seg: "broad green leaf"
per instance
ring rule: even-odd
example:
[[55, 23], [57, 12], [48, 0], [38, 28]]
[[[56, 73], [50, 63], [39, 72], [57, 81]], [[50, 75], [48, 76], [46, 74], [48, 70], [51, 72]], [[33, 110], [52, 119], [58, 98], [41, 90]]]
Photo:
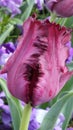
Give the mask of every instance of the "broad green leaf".
[[11, 113], [13, 126], [14, 128], [14, 130], [19, 130], [21, 117], [22, 115], [22, 108], [18, 99], [14, 98], [9, 92], [7, 88], [6, 83], [3, 79], [0, 79], [0, 83], [2, 88], [5, 93], [8, 103], [9, 104]]
[[68, 82], [67, 82], [63, 88], [60, 93], [61, 94], [64, 92], [68, 92], [72, 90], [73, 90], [73, 75]]
[[30, 0], [26, 0], [28, 4], [29, 2], [30, 4]]
[[0, 44], [2, 44], [9, 35], [14, 28], [14, 26], [10, 24], [8, 27], [8, 29], [4, 31], [4, 34], [3, 32], [1, 36], [0, 34]]
[[59, 115], [62, 111], [65, 105], [66, 104], [67, 104], [69, 100], [73, 100], [73, 92], [72, 91], [70, 92], [64, 96], [60, 99], [54, 104], [46, 115], [43, 121], [39, 130], [53, 130], [57, 121]]
[[29, 0], [27, 4], [26, 11], [24, 8], [24, 11], [21, 16], [21, 18], [23, 21], [27, 19], [29, 17], [32, 10], [34, 4], [34, 0]]
[[73, 98], [72, 96], [64, 106], [63, 111], [62, 111], [65, 117], [65, 120], [63, 124], [63, 130], [66, 130], [67, 127], [71, 118], [73, 110]]
[[[66, 24], [65, 25], [70, 28], [73, 28], [73, 15], [71, 18], [70, 16], [67, 20]], [[73, 35], [72, 37], [72, 47], [73, 45]]]
[[69, 18], [68, 17], [66, 24], [67, 27], [72, 27], [73, 23], [73, 16]]

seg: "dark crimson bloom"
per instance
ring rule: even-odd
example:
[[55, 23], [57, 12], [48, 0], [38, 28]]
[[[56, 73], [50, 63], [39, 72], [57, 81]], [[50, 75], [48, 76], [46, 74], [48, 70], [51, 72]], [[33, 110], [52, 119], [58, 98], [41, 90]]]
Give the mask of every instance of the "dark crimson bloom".
[[73, 0], [45, 0], [46, 7], [53, 12], [58, 13], [56, 14], [62, 17], [68, 17], [73, 16]]
[[12, 56], [10, 57], [5, 66], [1, 72], [2, 73], [7, 73], [7, 82], [9, 90], [10, 91], [12, 95], [25, 102], [26, 103], [30, 102], [32, 106], [38, 105], [40, 104], [48, 101], [55, 97], [57, 95], [64, 85], [69, 79], [73, 74], [73, 71], [69, 72], [69, 71], [65, 64], [69, 56], [69, 48], [66, 44], [71, 41], [71, 30], [64, 27], [60, 27], [60, 25], [56, 25], [55, 23], [51, 23], [47, 20], [35, 20], [37, 19], [33, 16], [34, 17], [30, 17], [24, 22], [23, 29], [24, 29], [23, 34], [21, 38], [19, 38], [19, 42], [18, 46]]

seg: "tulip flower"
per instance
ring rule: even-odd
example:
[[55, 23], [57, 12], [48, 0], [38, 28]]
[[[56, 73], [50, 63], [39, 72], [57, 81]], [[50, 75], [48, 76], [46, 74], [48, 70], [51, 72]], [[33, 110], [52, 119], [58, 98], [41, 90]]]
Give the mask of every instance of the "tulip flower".
[[45, 4], [47, 8], [51, 11], [56, 13], [58, 15], [62, 17], [68, 17], [73, 16], [73, 0], [45, 0]]
[[12, 95], [25, 102], [25, 103], [29, 103], [30, 102], [32, 106], [35, 106], [49, 101], [55, 97], [63, 87], [64, 85], [70, 78], [73, 74], [73, 71], [69, 71], [66, 65], [66, 62], [69, 56], [69, 48], [66, 44], [71, 41], [71, 29], [67, 29], [66, 27], [61, 27], [61, 26], [54, 23], [50, 23], [49, 20], [35, 20], [37, 19], [33, 16], [31, 17], [30, 17], [24, 22], [23, 27], [23, 34], [20, 39], [19, 37], [19, 42], [18, 46], [15, 51], [12, 55], [8, 60], [6, 64], [2, 70], [1, 73], [7, 73], [7, 82], [8, 88]]

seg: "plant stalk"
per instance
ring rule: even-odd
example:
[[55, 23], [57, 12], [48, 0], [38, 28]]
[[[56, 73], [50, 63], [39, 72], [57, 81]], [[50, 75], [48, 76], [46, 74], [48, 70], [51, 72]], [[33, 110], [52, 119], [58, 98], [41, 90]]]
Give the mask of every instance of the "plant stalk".
[[22, 117], [20, 125], [20, 129], [18, 130], [28, 130], [28, 127], [30, 119], [32, 108], [30, 104], [27, 104], [24, 108], [23, 112], [22, 113]]

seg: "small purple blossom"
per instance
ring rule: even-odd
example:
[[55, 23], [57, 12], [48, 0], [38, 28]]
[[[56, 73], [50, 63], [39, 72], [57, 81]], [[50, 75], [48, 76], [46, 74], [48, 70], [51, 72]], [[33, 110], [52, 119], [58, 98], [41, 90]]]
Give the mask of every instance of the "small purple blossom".
[[3, 105], [2, 110], [3, 108], [2, 116], [1, 114], [2, 118], [2, 121], [4, 125], [11, 126], [11, 119], [10, 110], [8, 105]]
[[71, 42], [69, 42], [65, 45], [67, 45], [68, 48], [69, 46], [69, 56], [66, 62], [66, 63], [70, 63], [73, 59], [73, 48], [71, 46]]
[[0, 98], [4, 98], [5, 97], [5, 93], [3, 92], [4, 91], [0, 92]]
[[43, 9], [43, 6], [44, 0], [35, 0], [35, 4], [36, 4], [38, 9], [41, 10]]
[[0, 107], [2, 107], [4, 103], [2, 99], [0, 99]]
[[55, 126], [54, 130], [62, 130], [62, 125], [65, 119], [64, 115], [61, 113], [60, 113], [59, 117]]
[[72, 126], [71, 128], [70, 126], [69, 128], [66, 129], [68, 130], [73, 130]]
[[[4, 92], [0, 92], [0, 110], [2, 110], [1, 114], [2, 124], [0, 124], [0, 130], [2, 130], [2, 128], [7, 128], [11, 128], [11, 123], [12, 119], [11, 121], [10, 109], [8, 105], [5, 105], [3, 98], [5, 98], [5, 96]], [[5, 130], [6, 130], [7, 129], [5, 129]]]
[[12, 128], [3, 124], [0, 124], [0, 130], [12, 130]]
[[[35, 130], [39, 129], [41, 124], [43, 120], [43, 119], [49, 110], [50, 109], [45, 110], [41, 109], [33, 109], [30, 122], [29, 126], [29, 130]], [[54, 130], [62, 130], [62, 125], [65, 119], [64, 115], [62, 113], [60, 114], [55, 126]]]
[[8, 59], [12, 54], [14, 52], [15, 48], [14, 44], [11, 42], [7, 42], [9, 43], [3, 44], [0, 46], [0, 65], [4, 65], [6, 63]]
[[7, 80], [7, 74], [0, 74], [0, 78], [5, 79], [3, 80]]
[[39, 123], [36, 119], [37, 113], [37, 109], [33, 109], [31, 116], [31, 117], [28, 130], [37, 130], [39, 128], [40, 124]]
[[21, 12], [19, 8], [21, 5], [23, 1], [24, 0], [0, 0], [0, 6], [2, 7], [6, 7], [8, 10], [9, 8], [9, 10], [12, 14], [13, 16], [17, 14], [20, 14]]
[[[0, 66], [3, 66], [7, 61], [12, 54], [15, 50], [16, 47], [15, 46], [12, 42], [7, 42], [9, 43], [2, 44], [0, 47]], [[0, 78], [7, 79], [7, 74], [0, 74]]]

